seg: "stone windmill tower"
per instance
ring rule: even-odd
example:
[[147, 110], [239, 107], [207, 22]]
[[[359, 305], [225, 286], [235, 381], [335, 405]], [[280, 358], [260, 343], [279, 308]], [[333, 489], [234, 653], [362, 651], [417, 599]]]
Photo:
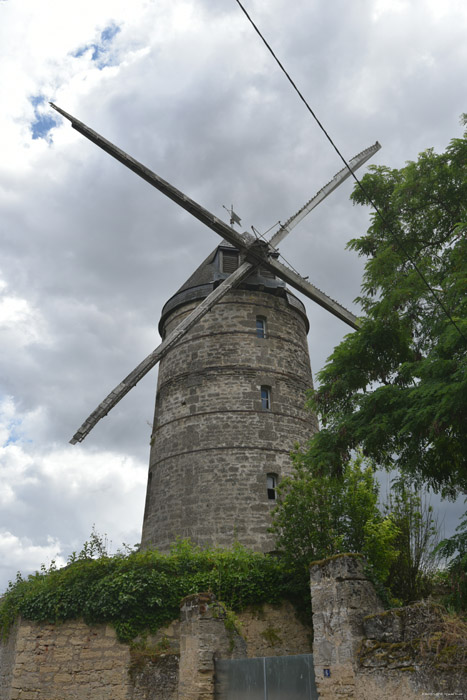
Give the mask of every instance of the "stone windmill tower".
[[354, 328], [359, 327], [354, 315], [278, 260], [277, 244], [316, 206], [380, 148], [378, 143], [359, 154], [339, 173], [276, 232], [268, 242], [246, 233], [241, 234], [205, 209], [72, 116], [52, 105], [73, 127], [222, 236], [222, 242], [163, 307], [159, 328], [163, 342], [105, 398], [78, 430], [70, 442], [81, 442], [103, 416], [160, 360], [160, 365], [142, 539], [142, 546], [154, 546], [165, 552], [177, 536], [190, 537], [196, 544], [230, 545], [236, 540], [258, 551], [271, 551], [275, 547], [268, 530], [277, 482], [291, 471], [290, 453], [298, 442], [303, 444], [318, 428], [316, 419], [304, 409], [305, 393], [313, 385], [307, 345], [308, 320], [302, 302], [286, 288], [286, 282]]
[[[143, 546], [153, 544], [165, 549], [178, 535], [191, 537], [200, 544], [230, 545], [234, 537], [249, 547], [265, 551], [273, 549], [273, 542], [268, 532], [270, 508], [275, 502], [275, 486], [279, 479], [291, 471], [290, 453], [297, 442], [303, 444], [317, 428], [315, 419], [304, 407], [306, 391], [312, 384], [307, 342], [308, 322], [303, 304], [287, 290], [284, 282], [265, 269], [258, 269], [217, 303], [160, 362], [146, 505], [142, 541]], [[164, 306], [159, 328], [163, 338], [240, 264], [240, 252], [224, 241]]]

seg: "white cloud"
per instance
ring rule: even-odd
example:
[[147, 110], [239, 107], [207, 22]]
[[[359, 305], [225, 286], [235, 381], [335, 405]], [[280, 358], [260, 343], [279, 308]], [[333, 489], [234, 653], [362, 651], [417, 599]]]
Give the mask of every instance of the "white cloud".
[[0, 326], [11, 326], [13, 323], [26, 320], [31, 315], [30, 304], [24, 299], [20, 299], [12, 297], [6, 297], [0, 300]]
[[42, 315], [38, 309], [34, 307], [32, 303], [26, 299], [18, 296], [6, 294], [7, 283], [0, 281], [0, 332], [5, 338], [5, 334], [9, 334], [10, 342], [18, 348], [31, 343], [44, 343], [48, 342], [48, 336], [45, 321]]
[[7, 530], [0, 530], [0, 576], [3, 581], [6, 574], [10, 577], [9, 580], [13, 581], [17, 570], [24, 576], [40, 569], [43, 564], [48, 568], [54, 561], [57, 567], [61, 567], [66, 564], [66, 560], [61, 554], [61, 545], [58, 539], [47, 535], [45, 544], [35, 544], [29, 537], [19, 537]]
[[386, 20], [388, 15], [392, 14], [398, 16], [405, 14], [410, 10], [410, 2], [407, 0], [375, 0], [373, 4], [373, 10], [372, 14], [374, 21], [378, 21], [382, 19]]
[[136, 488], [145, 488], [147, 473], [147, 468], [139, 464], [132, 458], [110, 452], [96, 452], [91, 454], [80, 447], [68, 447], [55, 450], [46, 455], [39, 458], [38, 467], [40, 474], [48, 479], [52, 487], [61, 487], [67, 499], [69, 493], [73, 496], [77, 494], [86, 494], [102, 492], [109, 501], [110, 505], [116, 493], [120, 499], [124, 499]]
[[[19, 499], [18, 492], [22, 489], [31, 485], [38, 485], [39, 482], [38, 477], [31, 468], [33, 465], [33, 459], [20, 446], [13, 444], [7, 444], [0, 448], [0, 477], [2, 485], [0, 489], [0, 505], [3, 507], [16, 505]], [[17, 430], [10, 423], [8, 439], [12, 438]]]

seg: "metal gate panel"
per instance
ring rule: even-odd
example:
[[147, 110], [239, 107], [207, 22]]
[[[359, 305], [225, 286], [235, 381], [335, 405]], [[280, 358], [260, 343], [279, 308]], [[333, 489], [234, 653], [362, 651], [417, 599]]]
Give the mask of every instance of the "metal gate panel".
[[312, 655], [297, 655], [299, 656], [269, 657], [265, 659], [266, 677], [266, 687], [267, 693], [264, 697], [268, 700], [314, 700], [318, 698], [317, 693], [312, 694], [313, 689], [315, 689], [313, 659], [312, 661]]
[[216, 697], [220, 700], [265, 700], [264, 690], [265, 684], [265, 667], [263, 658], [253, 658], [251, 659], [225, 660], [216, 660]]
[[276, 657], [262, 657], [249, 659], [221, 660], [216, 660], [216, 699], [221, 700], [318, 700], [314, 675], [313, 658], [311, 654]]

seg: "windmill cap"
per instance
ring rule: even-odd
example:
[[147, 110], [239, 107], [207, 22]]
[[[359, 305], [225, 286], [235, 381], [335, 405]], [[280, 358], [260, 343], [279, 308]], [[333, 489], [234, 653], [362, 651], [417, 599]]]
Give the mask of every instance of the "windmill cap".
[[[159, 326], [159, 332], [163, 338], [164, 332], [164, 327], [167, 317], [177, 308], [193, 301], [200, 301], [205, 298], [223, 281], [228, 277], [233, 270], [224, 271], [226, 257], [234, 258], [235, 253], [239, 255], [239, 251], [227, 241], [223, 241], [220, 245], [216, 247], [171, 298], [167, 301], [162, 310]], [[303, 303], [288, 290], [284, 282], [263, 268], [258, 268], [237, 287], [241, 289], [258, 290], [285, 298], [290, 306], [297, 310], [304, 318], [307, 332], [310, 328]]]

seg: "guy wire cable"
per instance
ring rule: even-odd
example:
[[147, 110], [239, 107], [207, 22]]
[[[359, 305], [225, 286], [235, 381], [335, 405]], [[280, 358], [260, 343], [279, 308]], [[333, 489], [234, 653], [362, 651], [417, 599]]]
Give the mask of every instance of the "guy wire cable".
[[459, 334], [467, 344], [467, 338], [454, 320], [446, 307], [415, 262], [405, 248], [403, 244], [392, 228], [388, 224], [385, 218], [378, 207], [367, 193], [363, 185], [350, 166], [314, 112], [269, 44], [240, 1], [241, 0], [235, 0], [238, 5], [286, 77], [307, 109], [323, 132], [330, 143], [373, 208], [406, 258], [411, 264], [426, 286], [435, 300]]

